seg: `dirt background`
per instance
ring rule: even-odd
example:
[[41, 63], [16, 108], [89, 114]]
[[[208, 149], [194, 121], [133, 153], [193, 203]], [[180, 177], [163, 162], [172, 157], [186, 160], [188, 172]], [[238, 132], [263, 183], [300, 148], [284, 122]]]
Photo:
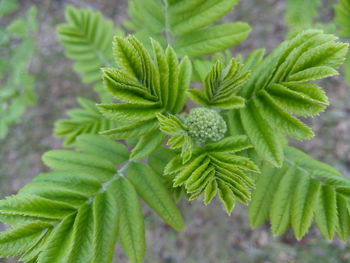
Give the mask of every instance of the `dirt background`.
[[[245, 207], [238, 206], [231, 217], [227, 217], [217, 201], [205, 208], [200, 201], [190, 203], [181, 201], [179, 205], [183, 212], [187, 227], [182, 233], [177, 233], [167, 227], [151, 212], [145, 207], [148, 251], [147, 249], [146, 263], [254, 263], [282, 262], [319, 263], [335, 263], [350, 262], [350, 248], [339, 241], [326, 242], [314, 228], [302, 241], [297, 242], [290, 233], [280, 237], [271, 237], [268, 224], [252, 231], [248, 225]], [[112, 19], [119, 26], [126, 16], [127, 1], [113, 0], [87, 0], [83, 1], [73, 0], [21, 1], [21, 12], [25, 12], [32, 3], [39, 8], [39, 31], [36, 35], [38, 50], [37, 56], [32, 61], [31, 70], [37, 80], [38, 103], [26, 112], [21, 123], [12, 128], [6, 140], [0, 142], [0, 195], [5, 196], [14, 193], [34, 176], [45, 169], [40, 159], [43, 152], [55, 148], [61, 148], [61, 141], [52, 136], [53, 125], [56, 120], [65, 117], [65, 112], [77, 105], [75, 97], [80, 96], [94, 99], [95, 95], [89, 86], [81, 83], [79, 76], [72, 71], [72, 63], [63, 56], [63, 48], [59, 45], [55, 31], [55, 26], [64, 21], [64, 9], [67, 4], [99, 10], [106, 16]], [[342, 81], [342, 76], [326, 80], [322, 83], [330, 98], [331, 105], [325, 113], [316, 118], [307, 120], [317, 135], [315, 139], [299, 143], [293, 142], [318, 159], [330, 163], [349, 177], [350, 157], [350, 90]], [[225, 20], [248, 22], [254, 29], [248, 40], [234, 49], [235, 53], [244, 53], [254, 48], [263, 47], [270, 51], [282, 41], [287, 31], [283, 18], [285, 1], [271, 0], [242, 0], [237, 7]], [[333, 18], [332, 5], [335, 1], [325, 1], [321, 10], [321, 18], [325, 23]], [[128, 262], [122, 254], [121, 249], [117, 246], [115, 258], [115, 262]], [[0, 262], [18, 262], [15, 260], [8, 260], [0, 259]]]

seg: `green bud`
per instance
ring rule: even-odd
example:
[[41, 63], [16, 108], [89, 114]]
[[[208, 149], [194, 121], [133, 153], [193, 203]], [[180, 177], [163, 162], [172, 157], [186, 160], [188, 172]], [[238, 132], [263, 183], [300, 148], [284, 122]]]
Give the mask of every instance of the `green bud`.
[[185, 118], [185, 125], [187, 129], [189, 134], [194, 140], [202, 143], [209, 139], [213, 141], [217, 141], [223, 138], [227, 130], [226, 124], [224, 120], [219, 113], [213, 110], [206, 108], [200, 107], [191, 109], [189, 113]]

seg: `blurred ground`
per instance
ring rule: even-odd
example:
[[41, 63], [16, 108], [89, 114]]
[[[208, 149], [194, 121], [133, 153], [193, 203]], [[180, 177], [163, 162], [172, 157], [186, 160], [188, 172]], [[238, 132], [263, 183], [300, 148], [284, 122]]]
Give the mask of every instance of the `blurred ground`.
[[[290, 262], [307, 263], [335, 263], [350, 262], [350, 247], [336, 240], [330, 243], [324, 240], [315, 229], [310, 234], [299, 243], [289, 234], [279, 238], [272, 237], [267, 225], [251, 231], [247, 221], [245, 207], [237, 207], [231, 217], [227, 217], [217, 202], [205, 208], [200, 202], [180, 202], [187, 226], [184, 232], [176, 233], [164, 224], [145, 207], [148, 247], [146, 262], [151, 263], [268, 263]], [[31, 4], [35, 4], [39, 9], [39, 32], [36, 36], [38, 45], [38, 54], [32, 64], [31, 71], [37, 76], [37, 91], [39, 98], [38, 105], [28, 110], [21, 124], [14, 126], [6, 140], [0, 142], [0, 195], [5, 196], [14, 193], [34, 176], [45, 169], [40, 159], [41, 154], [49, 149], [60, 148], [61, 142], [51, 136], [54, 121], [65, 116], [65, 112], [76, 105], [75, 99], [78, 95], [94, 99], [94, 94], [87, 86], [82, 84], [79, 78], [71, 69], [71, 62], [64, 57], [62, 47], [58, 44], [54, 26], [63, 21], [64, 7], [68, 4], [84, 7], [89, 7], [99, 10], [118, 24], [126, 17], [126, 1], [108, 0], [46, 0], [22, 0], [22, 12]], [[334, 165], [349, 177], [350, 157], [350, 119], [348, 115], [350, 111], [350, 90], [341, 80], [342, 76], [325, 81], [323, 85], [329, 94], [331, 105], [326, 113], [309, 121], [316, 134], [316, 138], [310, 141], [298, 143], [299, 146], [315, 157]], [[252, 26], [253, 32], [247, 41], [236, 48], [235, 51], [244, 53], [254, 48], [264, 47], [269, 51], [283, 40], [286, 30], [283, 20], [284, 1], [272, 0], [243, 0], [226, 20], [239, 20], [247, 22]], [[329, 21], [332, 17], [331, 5], [334, 1], [323, 1], [326, 8], [322, 8], [322, 20]], [[115, 262], [127, 262], [118, 248]], [[0, 260], [0, 262], [17, 262], [11, 261]]]

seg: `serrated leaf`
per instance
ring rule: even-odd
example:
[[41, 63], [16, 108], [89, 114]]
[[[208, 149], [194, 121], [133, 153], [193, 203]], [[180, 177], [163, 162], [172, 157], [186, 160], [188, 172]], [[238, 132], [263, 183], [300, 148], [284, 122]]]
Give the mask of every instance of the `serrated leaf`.
[[68, 255], [66, 261], [68, 263], [83, 263], [90, 262], [91, 260], [93, 244], [93, 223], [94, 223], [92, 219], [93, 217], [91, 204], [85, 204], [80, 207], [75, 219], [72, 230], [72, 243], [68, 250]]
[[191, 83], [192, 70], [192, 66], [191, 62], [187, 56], [185, 56], [181, 61], [179, 65], [179, 74], [178, 93], [177, 100], [173, 110], [174, 113], [178, 113], [181, 112], [186, 102], [186, 92], [189, 88]]
[[89, 100], [81, 98], [78, 98], [78, 102], [83, 108], [78, 108], [68, 111], [68, 115], [72, 118], [68, 119], [59, 120], [55, 122], [54, 133], [55, 136], [64, 138], [64, 145], [68, 146], [74, 143], [77, 137], [81, 134], [97, 134], [101, 131], [113, 128], [117, 126], [117, 121], [111, 120], [106, 119], [99, 111], [95, 103]]
[[240, 22], [230, 23], [214, 26], [207, 28], [200, 29], [183, 35], [179, 39], [175, 41], [175, 48], [180, 56], [189, 55], [187, 56], [193, 57], [205, 55], [215, 53], [229, 48], [245, 40], [248, 36], [251, 30], [248, 24]]
[[325, 105], [323, 105], [309, 97], [304, 94], [297, 91], [294, 91], [282, 85], [275, 84], [268, 87], [268, 92], [274, 100], [278, 105], [286, 110], [301, 116], [314, 116], [321, 112], [325, 110]]
[[338, 225], [337, 214], [337, 207], [336, 194], [333, 188], [327, 185], [323, 185], [320, 189], [320, 196], [316, 206], [315, 217], [316, 222], [322, 234], [330, 241], [333, 237], [335, 232]]
[[152, 95], [148, 87], [146, 87], [139, 83], [137, 79], [119, 70], [115, 69], [103, 69], [103, 75], [104, 85], [109, 92], [116, 98], [124, 102], [131, 103], [149, 104], [151, 105], [157, 102], [158, 98], [154, 95]]
[[133, 186], [129, 181], [129, 180], [123, 177], [119, 177], [114, 183], [114, 187], [115, 197], [117, 201], [119, 214], [118, 227], [118, 235], [122, 246], [127, 256], [132, 263], [139, 263], [143, 262], [144, 257], [145, 253], [145, 242], [144, 223], [142, 213], [137, 194]]
[[113, 120], [130, 121], [142, 121], [151, 119], [155, 117], [157, 113], [164, 111], [158, 104], [151, 105], [135, 104], [97, 104], [98, 107], [103, 115]]
[[225, 109], [234, 109], [238, 108], [243, 107], [245, 102], [244, 98], [237, 96], [236, 95], [246, 81], [249, 75], [249, 73], [243, 70], [243, 65], [232, 59], [225, 69], [222, 63], [219, 59], [213, 66], [210, 71], [206, 76], [204, 82], [204, 87], [203, 91], [193, 90], [189, 91], [189, 96], [197, 102], [207, 106]]
[[314, 134], [311, 129], [304, 124], [299, 120], [283, 110], [266, 91], [262, 91], [258, 99], [254, 100], [258, 105], [258, 108], [261, 108], [263, 112], [271, 126], [277, 126], [280, 132], [284, 133], [292, 137], [300, 140], [304, 139], [308, 139], [313, 138]]
[[150, 154], [157, 148], [161, 145], [165, 138], [165, 135], [160, 132], [159, 130], [155, 130], [148, 133], [140, 138], [140, 139], [136, 145], [131, 152], [130, 156], [130, 160], [134, 160], [133, 161], [141, 159], [148, 156]]
[[234, 195], [230, 188], [225, 184], [220, 181], [218, 181], [218, 189], [219, 197], [221, 201], [223, 207], [228, 215], [230, 215], [231, 214], [235, 204], [235, 200]]
[[82, 78], [85, 83], [95, 82], [100, 80], [100, 68], [112, 64], [112, 39], [114, 30], [112, 21], [103, 18], [100, 12], [95, 12], [85, 9], [79, 9], [69, 6], [66, 10], [65, 14], [67, 22], [66, 24], [62, 24], [57, 27], [57, 32], [61, 43], [65, 48], [66, 56], [74, 60], [75, 61], [74, 68], [76, 71], [82, 74]]
[[295, 171], [296, 171], [294, 167], [291, 167], [283, 174], [281, 179], [277, 190], [274, 195], [274, 199], [272, 203], [270, 212], [271, 224], [272, 231], [274, 235], [280, 235], [284, 233], [287, 229], [290, 223], [291, 214], [290, 210], [293, 197], [295, 193], [294, 191], [296, 182], [296, 178], [294, 176]]
[[127, 148], [122, 144], [100, 135], [83, 134], [79, 136], [76, 141], [75, 145], [77, 149], [84, 151], [84, 152], [97, 155], [108, 160], [115, 165], [119, 164], [127, 160], [129, 154]]
[[[181, 185], [191, 176], [192, 172], [196, 170], [205, 160], [208, 157], [204, 154], [195, 158], [187, 167], [176, 176], [174, 180], [174, 185], [172, 186], [176, 187]], [[166, 168], [165, 168], [166, 170], [168, 169]], [[183, 168], [182, 166], [181, 168]], [[166, 172], [167, 174], [167, 171]]]
[[338, 235], [343, 242], [345, 242], [348, 240], [350, 233], [350, 218], [347, 200], [342, 196], [338, 194], [337, 197], [337, 202], [338, 220], [339, 220], [337, 229], [336, 231]]
[[50, 224], [42, 222], [33, 222], [24, 224], [14, 228], [10, 228], [0, 233], [0, 255], [3, 257], [10, 257], [16, 256], [22, 253], [33, 246], [46, 232], [51, 226]]
[[48, 199], [33, 195], [27, 195], [23, 194], [23, 195], [10, 196], [5, 199], [0, 201], [0, 214], [5, 215], [20, 217], [35, 217], [39, 220], [52, 219], [60, 219], [74, 212], [75, 208], [68, 204], [62, 202], [50, 200]]
[[53, 150], [44, 154], [42, 158], [45, 164], [51, 168], [57, 171], [61, 171], [85, 173], [93, 175], [99, 180], [103, 181], [108, 179], [112, 177], [115, 172], [114, 164], [107, 160], [101, 157], [91, 154], [76, 152], [65, 150]]
[[119, 206], [116, 199], [116, 194], [115, 192], [118, 186], [115, 180], [108, 186], [107, 191], [97, 194], [93, 203], [93, 218], [94, 222], [93, 237], [93, 249], [92, 262], [110, 263], [112, 260], [114, 252], [114, 248], [117, 236], [117, 231], [119, 223], [118, 218], [120, 212], [119, 210]]
[[76, 214], [74, 213], [64, 218], [54, 230], [51, 234], [44, 246], [43, 251], [39, 254], [37, 262], [40, 263], [58, 263], [67, 260], [67, 251], [71, 245], [72, 239], [72, 230], [75, 218], [76, 218]]
[[282, 144], [279, 137], [275, 133], [264, 119], [263, 117], [254, 103], [250, 102], [246, 106], [245, 108], [241, 109], [240, 114], [242, 122], [244, 129], [248, 136], [251, 142], [260, 156], [270, 162], [277, 167], [279, 167], [282, 165], [283, 157], [283, 153]]
[[[238, 0], [216, 0], [211, 2], [203, 1], [196, 1], [190, 2], [186, 5], [175, 5], [174, 8], [170, 9], [171, 21], [170, 19], [171, 28], [174, 33], [178, 35], [182, 35], [200, 28], [211, 24], [219, 18], [231, 11], [233, 7], [237, 4]], [[188, 12], [183, 12], [186, 10]]]
[[204, 193], [205, 193], [204, 204], [207, 205], [208, 205], [215, 196], [217, 194], [217, 190], [218, 188], [216, 180], [212, 180], [206, 187]]
[[237, 136], [232, 136], [226, 137], [221, 140], [217, 142], [215, 142], [207, 143], [205, 147], [207, 151], [211, 152], [230, 152], [232, 153], [237, 152], [248, 149], [252, 147], [247, 136], [243, 135], [239, 135]]
[[262, 224], [269, 216], [270, 208], [273, 198], [276, 189], [282, 176], [281, 176], [284, 172], [281, 167], [277, 173], [273, 173], [273, 168], [268, 165], [264, 165], [262, 172], [259, 176], [256, 183], [256, 187], [253, 192], [252, 196], [252, 200], [249, 206], [248, 214], [250, 223], [252, 227], [256, 227]]
[[301, 171], [298, 171], [298, 180], [292, 202], [291, 209], [291, 224], [293, 228], [295, 235], [297, 239], [301, 239], [307, 232], [313, 220], [315, 204], [316, 204], [319, 192], [320, 187], [320, 183], [308, 177], [308, 175]]
[[175, 51], [169, 46], [166, 50], [165, 54], [168, 66], [169, 71], [168, 88], [167, 108], [172, 109], [174, 108], [177, 102], [178, 91], [179, 85], [179, 75], [180, 73], [178, 65], [178, 60]]
[[104, 135], [108, 135], [114, 138], [119, 138], [123, 139], [137, 137], [141, 136], [153, 130], [158, 126], [158, 122], [154, 119], [149, 119], [151, 120], [141, 121], [135, 122], [131, 124], [122, 125], [116, 128], [100, 132], [100, 134]]
[[155, 174], [155, 172], [148, 166], [144, 164], [135, 162], [130, 165], [128, 171], [128, 178], [131, 182], [135, 188], [137, 192], [148, 205], [164, 220], [175, 229], [179, 231], [183, 229], [183, 222], [182, 217], [179, 211], [166, 188], [162, 183], [159, 175]]

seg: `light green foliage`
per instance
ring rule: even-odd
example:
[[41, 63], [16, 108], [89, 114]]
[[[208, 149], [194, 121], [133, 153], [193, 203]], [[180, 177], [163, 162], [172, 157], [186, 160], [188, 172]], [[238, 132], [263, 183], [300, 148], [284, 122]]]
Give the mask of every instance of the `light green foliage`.
[[[146, 2], [139, 0], [131, 0], [128, 12], [130, 20], [125, 22], [125, 26], [129, 29], [135, 31], [136, 36], [146, 44], [148, 41], [149, 36], [161, 42], [174, 45], [175, 49], [180, 56], [186, 56], [195, 57], [215, 53], [229, 48], [247, 38], [250, 31], [249, 25], [240, 22], [215, 25], [212, 24], [230, 12], [239, 0], [217, 0], [211, 1], [199, 0], [177, 1], [159, 1], [153, 0]], [[164, 42], [162, 33], [166, 33], [166, 38]]]
[[[334, 7], [336, 15], [335, 20], [335, 22], [340, 28], [339, 34], [343, 37], [349, 40], [350, 38], [350, 1], [348, 0], [339, 0], [338, 4]], [[350, 83], [350, 55], [348, 54], [347, 58], [344, 64], [345, 77], [347, 82]]]
[[122, 102], [118, 104], [102, 104], [98, 105], [102, 113], [108, 118], [131, 123], [102, 133], [112, 135], [118, 138], [132, 137], [136, 137], [140, 136], [138, 143], [133, 150], [130, 157], [133, 160], [141, 159], [147, 156], [159, 146], [165, 138], [163, 134], [159, 131], [156, 116], [157, 113], [167, 112], [176, 113], [182, 110], [185, 103], [185, 93], [190, 83], [191, 73], [191, 65], [188, 59], [184, 58], [179, 65], [175, 52], [170, 46], [164, 51], [158, 42], [152, 41], [154, 57], [153, 60], [142, 44], [133, 35], [126, 38], [115, 37], [114, 42], [114, 51], [119, 69], [112, 68], [103, 70], [103, 77], [106, 88], [114, 97]]
[[120, 125], [117, 121], [108, 119], [103, 116], [98, 109], [95, 103], [87, 99], [81, 98], [76, 99], [81, 107], [82, 108], [78, 108], [70, 110], [66, 113], [69, 115], [70, 119], [59, 120], [55, 122], [54, 134], [55, 136], [64, 138], [64, 145], [68, 146], [74, 143], [77, 137], [81, 134], [97, 134], [101, 131], [108, 130]]
[[15, 11], [18, 7], [19, 6], [17, 0], [4, 0], [0, 1], [0, 17], [11, 13]]
[[241, 151], [251, 147], [246, 136], [234, 136], [227, 137], [217, 142], [207, 143], [204, 147], [196, 148], [190, 160], [185, 163], [182, 162], [180, 156], [176, 156], [166, 165], [164, 173], [174, 177], [173, 182], [173, 187], [184, 187], [188, 195], [189, 200], [193, 200], [204, 193], [204, 203], [208, 205], [217, 193], [227, 213], [230, 215], [236, 202], [240, 202], [247, 204], [250, 199], [251, 190], [254, 186], [254, 182], [246, 172], [248, 171], [259, 172], [258, 168], [252, 161], [245, 157], [237, 154]]
[[[37, 9], [32, 5], [25, 14], [22, 14], [23, 18], [21, 18], [17, 14], [11, 22], [6, 26], [0, 26], [0, 87], [0, 139], [5, 138], [11, 125], [18, 122], [28, 106], [36, 103], [36, 96], [34, 91], [35, 85], [35, 79], [29, 72], [30, 63], [35, 52], [35, 42], [33, 36], [37, 29], [37, 23], [36, 19], [37, 13]], [[0, 1], [0, 21], [8, 17], [2, 17], [16, 10], [18, 6], [17, 1]]]
[[181, 157], [184, 163], [188, 161], [191, 157], [194, 143], [187, 129], [180, 119], [173, 115], [165, 116], [159, 113], [157, 116], [159, 123], [159, 127], [161, 131], [168, 135], [173, 136], [168, 140], [167, 145], [169, 145], [171, 149], [181, 149]]
[[201, 0], [183, 0], [179, 1], [161, 0], [151, 0], [146, 2], [142, 0], [131, 0], [128, 8], [129, 20], [124, 22], [125, 27], [133, 31], [138, 39], [140, 39], [150, 50], [149, 39], [150, 36], [159, 42], [164, 47], [168, 44], [172, 45], [177, 53], [180, 57], [187, 56], [194, 59], [192, 61], [194, 69], [193, 76], [196, 80], [200, 80], [202, 72], [207, 73], [214, 62], [201, 58], [205, 55], [214, 54], [219, 52], [226, 51], [233, 46], [238, 44], [247, 38], [251, 30], [248, 24], [242, 22], [226, 23], [218, 24], [217, 22], [232, 10], [238, 2], [238, 0], [215, 0], [211, 1]]
[[232, 59], [227, 67], [224, 69], [222, 63], [219, 59], [206, 76], [204, 82], [204, 86], [203, 91], [198, 90], [194, 89], [189, 90], [189, 94], [190, 98], [199, 103], [206, 106], [211, 107], [222, 109], [234, 109], [243, 107], [245, 102], [243, 98], [236, 95], [240, 90], [247, 80], [249, 76], [249, 72], [245, 71], [243, 65], [236, 61], [237, 60]]
[[102, 100], [109, 100], [101, 86], [101, 67], [113, 66], [112, 43], [113, 35], [120, 31], [116, 29], [111, 21], [103, 17], [100, 12], [94, 12], [90, 10], [83, 9], [79, 9], [69, 6], [66, 9], [65, 15], [67, 23], [59, 25], [57, 28], [57, 32], [60, 42], [64, 46], [66, 56], [74, 61], [73, 69], [80, 74], [84, 83], [91, 83], [95, 84], [95, 90], [100, 93]]
[[317, 19], [319, 15], [318, 13], [318, 9], [321, 5], [321, 0], [288, 0], [287, 2], [285, 16], [285, 20], [287, 24], [290, 31], [294, 32], [298, 32], [302, 30], [308, 29], [313, 27], [315, 19]]
[[129, 168], [128, 173], [128, 178], [134, 186], [137, 192], [148, 205], [155, 211], [167, 222], [175, 229], [180, 231], [184, 228], [183, 223], [181, 215], [176, 207], [173, 202], [170, 194], [161, 181], [161, 177], [148, 166], [142, 163], [132, 163]]
[[[210, 60], [200, 56], [222, 51], [245, 39], [250, 30], [248, 25], [241, 23], [219, 24], [215, 23], [233, 8], [238, 0], [178, 0], [151, 1], [131, 0], [129, 8], [130, 20], [124, 24], [136, 32], [136, 36], [114, 37], [112, 46], [113, 25], [96, 12], [68, 7], [66, 13], [67, 23], [58, 27], [59, 36], [68, 56], [75, 61], [75, 70], [82, 74], [83, 81], [102, 86], [99, 75], [102, 66], [102, 77], [109, 101], [98, 105], [87, 99], [78, 99], [81, 108], [68, 111], [70, 119], [57, 121], [54, 135], [64, 138], [66, 146], [73, 145], [77, 150], [54, 150], [44, 154], [43, 161], [53, 172], [39, 174], [16, 194], [0, 201], [0, 220], [11, 227], [0, 234], [0, 257], [21, 256], [23, 262], [53, 263], [58, 262], [104, 263], [112, 262], [115, 243], [119, 242], [131, 263], [140, 263], [144, 261], [146, 247], [144, 222], [140, 202], [140, 198], [168, 224], [176, 230], [184, 229], [183, 220], [173, 200], [185, 195], [189, 201], [201, 196], [206, 206], [217, 196], [229, 216], [238, 202], [249, 206], [249, 219], [253, 227], [270, 220], [273, 234], [282, 235], [291, 225], [298, 240], [305, 235], [314, 221], [326, 239], [332, 239], [336, 233], [345, 242], [350, 234], [349, 194], [350, 181], [334, 169], [289, 146], [285, 135], [301, 140], [311, 138], [314, 132], [297, 118], [315, 116], [324, 110], [328, 104], [327, 95], [312, 81], [335, 75], [347, 52], [347, 45], [336, 41], [336, 37], [314, 30], [304, 31], [284, 42], [265, 58], [263, 49], [254, 50], [244, 60], [233, 59], [229, 51], [214, 55]], [[203, 89], [189, 89], [192, 79], [203, 80]], [[22, 34], [20, 22], [10, 27], [14, 35]], [[189, 108], [187, 96], [202, 106]], [[193, 75], [191, 62], [187, 56], [192, 57], [195, 70]], [[113, 53], [117, 65], [111, 68]], [[167, 145], [161, 146], [168, 135]]]
[[308, 139], [314, 136], [310, 128], [300, 121], [295, 115], [306, 117], [316, 115], [323, 111], [328, 104], [327, 97], [321, 88], [308, 82], [337, 74], [336, 70], [343, 62], [348, 48], [347, 44], [334, 41], [336, 37], [314, 30], [307, 30], [286, 41], [254, 68], [252, 76], [244, 88], [239, 94], [249, 101], [244, 108], [240, 110], [240, 120], [246, 133], [260, 156], [274, 165], [280, 167], [283, 161], [283, 141], [280, 136], [286, 135], [298, 139]]
[[349, 37], [350, 35], [350, 2], [347, 0], [339, 0], [337, 5], [334, 6], [334, 7], [336, 14], [335, 21], [338, 25], [340, 28], [340, 35], [344, 37]]
[[183, 226], [181, 214], [176, 207], [167, 189], [161, 181], [159, 176], [150, 167], [140, 163], [131, 163], [128, 170], [123, 169], [116, 171], [115, 166], [124, 163], [128, 158], [128, 151], [123, 145], [100, 135], [85, 134], [78, 137], [76, 145], [82, 151], [55, 150], [46, 153], [43, 157], [44, 163], [51, 168], [53, 172], [41, 174], [35, 178], [16, 194], [0, 202], [0, 218], [11, 227], [0, 235], [0, 256], [5, 257], [23, 254], [22, 259], [26, 262], [85, 262], [112, 262], [115, 241], [119, 239], [124, 249], [131, 262], [142, 262], [145, 250], [143, 214], [138, 200], [140, 196], [167, 222], [176, 229], [180, 230]]
[[275, 168], [268, 163], [264, 163], [261, 174], [258, 177], [255, 189], [252, 196], [252, 201], [249, 206], [249, 218], [251, 225], [255, 227], [262, 224], [265, 220], [269, 219], [271, 224], [272, 232], [276, 235], [281, 235], [291, 226], [296, 237], [300, 239], [307, 233], [314, 220], [321, 232], [327, 239], [331, 240], [335, 234], [346, 243], [350, 234], [349, 224], [350, 216], [348, 208], [349, 205], [348, 196], [350, 188], [350, 180], [343, 176], [333, 168], [327, 165], [313, 159], [304, 153], [292, 147], [285, 147], [285, 160], [282, 168]]

